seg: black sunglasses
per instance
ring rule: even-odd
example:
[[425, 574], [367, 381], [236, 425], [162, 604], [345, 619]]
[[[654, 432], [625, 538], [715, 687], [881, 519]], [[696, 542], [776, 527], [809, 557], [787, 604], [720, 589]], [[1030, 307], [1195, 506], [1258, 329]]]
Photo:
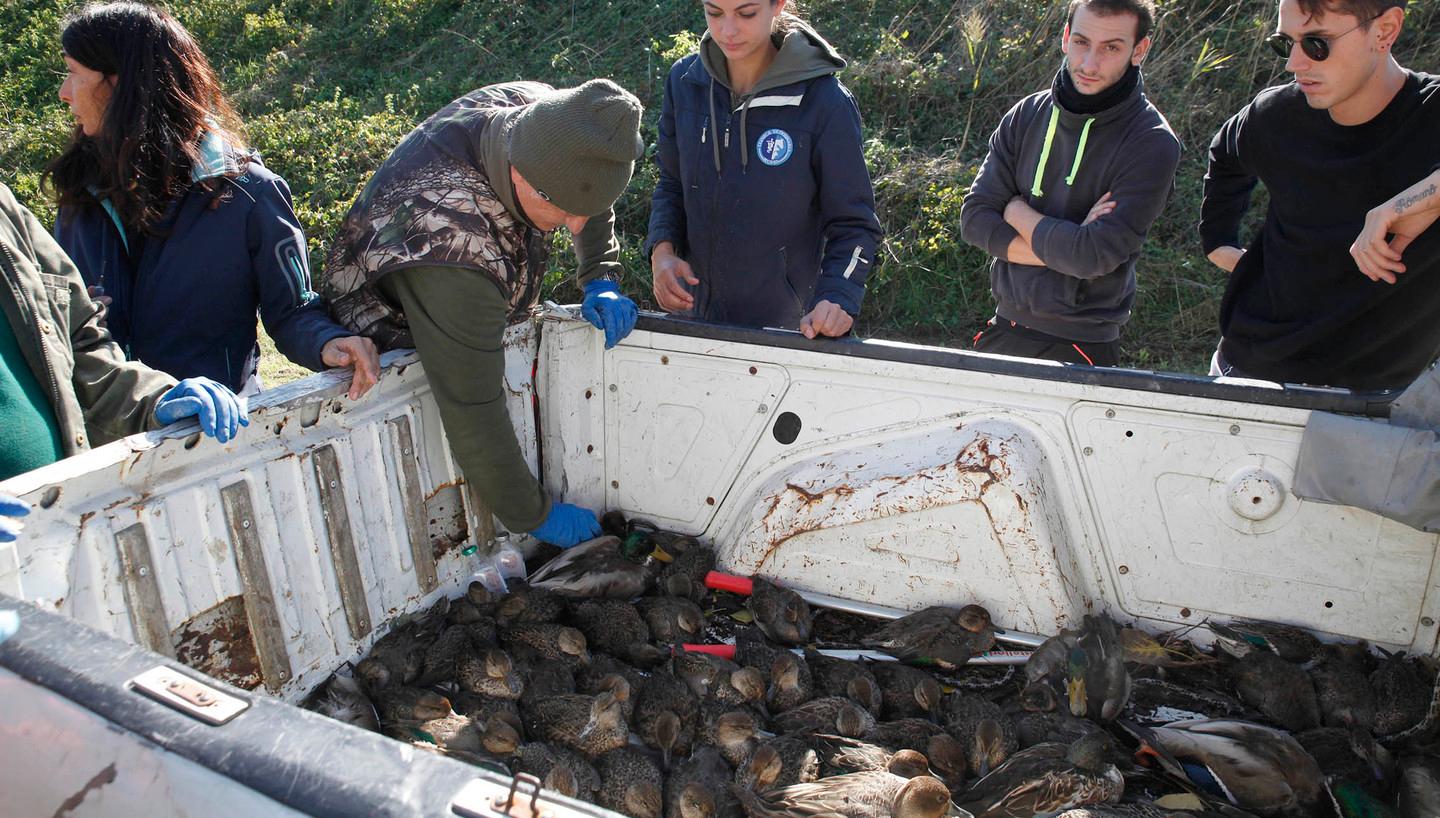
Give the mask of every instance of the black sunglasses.
[[[1342, 33], [1331, 37], [1324, 37], [1317, 35], [1306, 35], [1299, 39], [1300, 47], [1307, 57], [1317, 62], [1326, 60], [1330, 54], [1331, 43], [1348, 34], [1365, 26], [1377, 17], [1372, 17]], [[1266, 38], [1266, 42], [1281, 59], [1289, 59], [1296, 41], [1291, 36], [1281, 33], [1275, 33]]]

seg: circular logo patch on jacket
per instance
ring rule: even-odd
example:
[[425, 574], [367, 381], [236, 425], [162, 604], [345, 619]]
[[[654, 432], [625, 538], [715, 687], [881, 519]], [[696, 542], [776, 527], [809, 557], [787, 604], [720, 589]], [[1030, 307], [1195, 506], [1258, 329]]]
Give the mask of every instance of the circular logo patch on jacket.
[[794, 152], [794, 141], [788, 133], [780, 129], [769, 129], [760, 136], [756, 144], [756, 153], [764, 164], [771, 166], [777, 166], [783, 164], [790, 159]]

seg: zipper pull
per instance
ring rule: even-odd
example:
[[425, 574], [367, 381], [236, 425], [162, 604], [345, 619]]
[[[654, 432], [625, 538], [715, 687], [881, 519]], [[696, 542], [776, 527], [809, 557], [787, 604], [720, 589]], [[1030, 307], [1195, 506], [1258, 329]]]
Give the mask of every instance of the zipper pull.
[[701, 144], [706, 144], [707, 139], [708, 125], [708, 119], [702, 127]]
[[727, 128], [724, 139], [724, 146], [727, 150], [730, 146], [730, 130]]

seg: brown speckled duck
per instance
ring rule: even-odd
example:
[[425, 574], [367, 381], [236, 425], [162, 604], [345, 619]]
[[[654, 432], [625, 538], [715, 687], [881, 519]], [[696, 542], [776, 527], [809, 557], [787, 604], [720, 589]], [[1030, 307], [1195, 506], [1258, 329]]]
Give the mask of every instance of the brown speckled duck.
[[1029, 818], [1036, 815], [1048, 815], [1081, 806], [1118, 801], [1124, 790], [1124, 780], [1113, 761], [1119, 755], [1107, 733], [1095, 733], [1083, 737], [1072, 745], [1040, 744], [1017, 753], [986, 777], [975, 783], [960, 805], [978, 818]]
[[698, 719], [698, 700], [685, 683], [664, 672], [655, 672], [646, 679], [637, 693], [634, 723], [636, 732], [645, 743], [662, 753], [662, 768], [669, 769], [675, 757], [687, 755], [694, 741]]
[[1374, 728], [1376, 713], [1376, 701], [1369, 682], [1368, 645], [1362, 642], [1354, 644], [1331, 644], [1322, 646], [1317, 653], [1318, 662], [1310, 672], [1323, 724], [1329, 727], [1358, 728], [1368, 733]]
[[766, 704], [771, 713], [780, 713], [793, 708], [811, 699], [813, 695], [813, 678], [809, 667], [800, 657], [788, 652], [780, 652], [775, 655], [770, 670], [770, 679], [766, 694]]
[[969, 772], [974, 776], [983, 777], [1000, 765], [1018, 748], [1018, 739], [1013, 721], [995, 703], [976, 695], [959, 693], [946, 696], [942, 703], [942, 718], [947, 729], [965, 749]]
[[374, 693], [374, 703], [378, 711], [381, 723], [400, 721], [422, 721], [447, 716], [451, 711], [451, 703], [446, 697], [428, 690], [402, 686], [391, 686]]
[[577, 629], [554, 623], [511, 625], [500, 630], [499, 635], [502, 643], [523, 662], [534, 662], [537, 658], [561, 664], [573, 671], [587, 664], [591, 660], [584, 635]]
[[496, 604], [496, 622], [500, 627], [523, 624], [556, 622], [566, 611], [566, 604], [564, 598], [551, 590], [533, 587], [524, 581], [516, 579], [511, 581], [508, 593]]
[[605, 753], [596, 760], [596, 767], [601, 779], [601, 787], [597, 801], [599, 805], [634, 818], [661, 818], [663, 806], [663, 773], [648, 757], [632, 749], [622, 747]]
[[936, 735], [947, 734], [944, 727], [927, 719], [911, 717], [901, 719], [879, 722], [866, 734], [866, 740], [893, 750], [909, 749], [927, 753], [929, 740]]
[[942, 691], [934, 677], [925, 671], [895, 662], [878, 662], [869, 666], [880, 686], [885, 718], [891, 720], [909, 717], [920, 717], [938, 720]]
[[692, 542], [680, 549], [676, 543], [665, 548], [673, 554], [674, 560], [663, 568], [657, 581], [657, 585], [661, 591], [669, 595], [683, 597], [698, 601], [702, 600], [706, 594], [704, 582], [707, 574], [716, 568], [716, 555], [712, 548]]
[[495, 698], [513, 700], [520, 699], [524, 684], [508, 654], [498, 649], [489, 649], [478, 655], [471, 653], [461, 657], [455, 664], [455, 678], [462, 690], [479, 695]]
[[771, 640], [784, 645], [802, 645], [809, 640], [813, 623], [812, 615], [807, 603], [795, 592], [781, 588], [760, 577], [754, 577], [752, 592], [746, 603], [756, 625]]
[[876, 726], [874, 716], [849, 697], [833, 696], [814, 699], [772, 717], [771, 724], [776, 732], [787, 734], [832, 733], [852, 737], [863, 737]]
[[1431, 700], [1431, 688], [1403, 653], [1391, 654], [1382, 650], [1383, 658], [1369, 678], [1376, 704], [1375, 734], [1382, 737], [1394, 735], [1415, 725], [1425, 716]]
[[749, 667], [739, 667], [719, 679], [709, 690], [708, 697], [725, 704], [746, 706], [753, 708], [763, 716], [768, 717], [768, 710], [765, 699], [768, 686], [765, 677], [758, 669]]
[[588, 599], [572, 605], [567, 622], [585, 636], [588, 648], [593, 651], [612, 654], [629, 659], [632, 649], [643, 646], [647, 654], [657, 649], [648, 644], [651, 638], [650, 629], [634, 606], [626, 601], [603, 599]]
[[1298, 732], [1320, 726], [1320, 712], [1311, 678], [1302, 668], [1267, 650], [1251, 649], [1238, 659], [1232, 670], [1236, 691], [1244, 702], [1260, 711], [1266, 719], [1292, 732]]
[[715, 747], [698, 747], [688, 758], [678, 764], [665, 783], [666, 817], [671, 818], [735, 818], [740, 814], [739, 804], [727, 787], [733, 779], [733, 769]]
[[767, 739], [758, 745], [752, 755], [736, 768], [735, 782], [753, 791], [759, 792], [800, 783], [812, 782], [819, 778], [821, 769], [818, 755], [806, 740], [790, 737], [776, 737]]
[[699, 733], [697, 739], [700, 743], [715, 747], [732, 767], [737, 767], [747, 761], [754, 752], [760, 741], [760, 728], [755, 714], [747, 709], [738, 709], [712, 702], [701, 704]]
[[995, 637], [989, 612], [981, 606], [972, 604], [959, 608], [934, 606], [893, 621], [861, 641], [862, 645], [884, 652], [908, 662], [931, 662], [944, 669], [950, 670], [967, 663], [972, 657], [988, 650], [994, 645]]
[[733, 790], [750, 818], [812, 818], [817, 815], [832, 818], [940, 818], [951, 811], [950, 792], [937, 778], [922, 776], [908, 779], [886, 771], [868, 771], [833, 777], [811, 783], [794, 785], [760, 795], [738, 787]]
[[873, 714], [879, 715], [882, 711], [883, 703], [878, 682], [870, 669], [860, 662], [827, 656], [808, 648], [805, 653], [805, 660], [811, 672], [815, 696], [848, 696], [858, 702]]
[[[591, 763], [581, 754], [566, 747], [548, 742], [532, 742], [521, 745], [514, 757], [513, 765], [516, 772], [528, 773], [542, 779], [547, 789], [554, 789], [556, 784], [571, 783], [575, 792], [560, 791], [568, 796], [594, 801], [601, 785], [600, 776]], [[565, 774], [554, 774], [552, 784], [552, 774], [559, 769], [565, 770]]]
[[625, 721], [622, 704], [613, 691], [606, 691], [594, 696], [571, 694], [538, 700], [531, 704], [524, 714], [527, 734], [538, 739], [553, 741], [576, 750], [591, 758], [625, 745], [628, 737], [628, 725]]
[[654, 640], [663, 644], [698, 642], [705, 625], [704, 613], [694, 602], [686, 598], [673, 596], [649, 596], [635, 601], [635, 607], [646, 622]]

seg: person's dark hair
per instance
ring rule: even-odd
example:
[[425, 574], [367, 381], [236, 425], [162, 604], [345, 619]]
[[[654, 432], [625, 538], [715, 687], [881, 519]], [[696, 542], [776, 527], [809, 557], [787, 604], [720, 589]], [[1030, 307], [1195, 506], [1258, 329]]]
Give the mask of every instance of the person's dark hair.
[[[192, 187], [192, 169], [200, 161], [200, 143], [207, 131], [217, 134], [232, 151], [245, 151], [240, 121], [224, 96], [211, 65], [189, 32], [164, 10], [134, 1], [89, 5], [66, 18], [60, 38], [64, 54], [84, 66], [116, 79], [100, 131], [90, 138], [77, 126], [65, 151], [47, 166], [45, 179], [61, 205], [82, 205], [96, 199], [109, 199], [126, 225], [153, 232], [171, 201]], [[198, 184], [217, 194], [225, 188], [212, 179]]]
[[1082, 6], [1101, 16], [1110, 16], [1120, 14], [1131, 14], [1137, 17], [1136, 39], [1137, 43], [1149, 35], [1154, 25], [1155, 7], [1153, 0], [1071, 0], [1067, 16], [1067, 25], [1072, 25], [1076, 11]]
[[[803, 11], [799, 0], [788, 0], [786, 10], [772, 21], [772, 40], [778, 49], [786, 35], [804, 25]], [[776, 0], [771, 0], [772, 7]]]
[[1347, 14], [1355, 17], [1365, 25], [1391, 8], [1405, 8], [1407, 0], [1297, 0], [1297, 4], [1302, 12], [1310, 19], [1329, 13]]

